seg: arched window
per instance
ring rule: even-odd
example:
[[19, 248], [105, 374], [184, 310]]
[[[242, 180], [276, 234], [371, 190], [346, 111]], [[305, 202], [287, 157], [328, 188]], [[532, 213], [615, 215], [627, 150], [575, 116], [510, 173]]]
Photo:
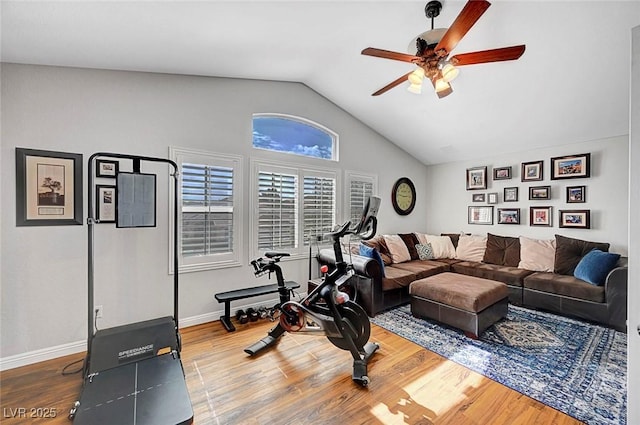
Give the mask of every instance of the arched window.
[[325, 127], [312, 121], [299, 117], [281, 114], [265, 113], [253, 114], [253, 144], [255, 148], [305, 156], [315, 158], [337, 161], [337, 134]]

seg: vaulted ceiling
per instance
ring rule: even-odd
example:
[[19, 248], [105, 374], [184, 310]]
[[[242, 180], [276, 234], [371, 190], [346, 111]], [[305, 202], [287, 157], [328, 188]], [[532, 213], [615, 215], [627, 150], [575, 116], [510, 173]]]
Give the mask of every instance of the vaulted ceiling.
[[[521, 44], [527, 48], [520, 60], [460, 67], [460, 75], [453, 83], [454, 93], [441, 100], [428, 88], [419, 96], [408, 92], [406, 82], [378, 97], [370, 94], [416, 67], [412, 64], [360, 55], [363, 48], [371, 47], [407, 53], [411, 40], [432, 26], [424, 12], [426, 1], [233, 1], [43, 2], [1, 1], [2, 62], [38, 64], [301, 82], [307, 85], [426, 164], [489, 157], [495, 154], [602, 139], [629, 133], [630, 50], [630, 29], [640, 24], [640, 1], [495, 1], [451, 53], [455, 54]], [[435, 19], [435, 27], [449, 27], [464, 6], [464, 1], [444, 0], [441, 15]]]

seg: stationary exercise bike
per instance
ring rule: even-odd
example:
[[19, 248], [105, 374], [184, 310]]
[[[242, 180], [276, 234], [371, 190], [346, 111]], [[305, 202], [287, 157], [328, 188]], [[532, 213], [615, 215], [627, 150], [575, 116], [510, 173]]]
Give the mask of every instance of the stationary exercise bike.
[[286, 332], [299, 332], [326, 336], [332, 344], [341, 349], [350, 351], [353, 358], [353, 381], [366, 388], [370, 381], [367, 375], [367, 362], [379, 347], [378, 343], [368, 342], [370, 335], [370, 324], [368, 316], [361, 306], [350, 300], [348, 294], [340, 290], [352, 276], [351, 267], [343, 260], [340, 239], [347, 234], [359, 235], [364, 240], [372, 238], [375, 234], [377, 225], [376, 215], [380, 204], [380, 198], [370, 196], [364, 209], [360, 222], [352, 230], [349, 220], [324, 236], [332, 239], [336, 262], [336, 268], [328, 273], [325, 265], [324, 276], [321, 283], [299, 302], [291, 301], [290, 290], [285, 283], [281, 268], [278, 264], [281, 259], [290, 254], [282, 252], [266, 252], [264, 257], [251, 262], [255, 270], [255, 275], [260, 276], [266, 273], [276, 273], [280, 302], [276, 307], [280, 311], [278, 324], [269, 331], [268, 335], [244, 350], [248, 354], [252, 356], [273, 345]]

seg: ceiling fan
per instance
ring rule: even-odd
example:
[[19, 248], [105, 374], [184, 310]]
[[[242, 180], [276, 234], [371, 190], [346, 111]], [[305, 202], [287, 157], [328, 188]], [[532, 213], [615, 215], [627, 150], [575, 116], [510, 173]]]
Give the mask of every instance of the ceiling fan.
[[459, 54], [449, 58], [451, 52], [470, 29], [489, 7], [490, 3], [485, 0], [469, 0], [448, 30], [444, 28], [434, 29], [434, 18], [440, 14], [442, 6], [441, 1], [433, 0], [428, 2], [425, 8], [426, 17], [431, 19], [431, 29], [417, 36], [410, 46], [410, 52], [415, 42], [416, 54], [407, 54], [369, 47], [360, 52], [364, 55], [372, 56], [413, 63], [417, 65], [416, 69], [400, 77], [372, 94], [372, 96], [378, 96], [408, 80], [410, 85], [408, 90], [414, 93], [421, 93], [422, 80], [426, 77], [431, 81], [439, 98], [443, 98], [453, 92], [450, 83], [458, 74], [457, 66], [514, 60], [519, 58], [525, 52], [525, 45], [521, 45], [467, 53]]

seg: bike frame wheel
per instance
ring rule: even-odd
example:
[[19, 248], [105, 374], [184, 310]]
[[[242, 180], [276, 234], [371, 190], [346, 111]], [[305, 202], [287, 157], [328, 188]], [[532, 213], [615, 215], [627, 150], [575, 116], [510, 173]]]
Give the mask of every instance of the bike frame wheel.
[[[368, 316], [361, 306], [351, 301], [336, 306], [343, 319], [346, 331], [354, 342], [359, 351], [361, 350], [368, 341], [370, 336], [370, 324]], [[343, 350], [350, 350], [349, 345], [345, 339], [341, 337], [328, 337], [330, 342], [337, 347]]]

